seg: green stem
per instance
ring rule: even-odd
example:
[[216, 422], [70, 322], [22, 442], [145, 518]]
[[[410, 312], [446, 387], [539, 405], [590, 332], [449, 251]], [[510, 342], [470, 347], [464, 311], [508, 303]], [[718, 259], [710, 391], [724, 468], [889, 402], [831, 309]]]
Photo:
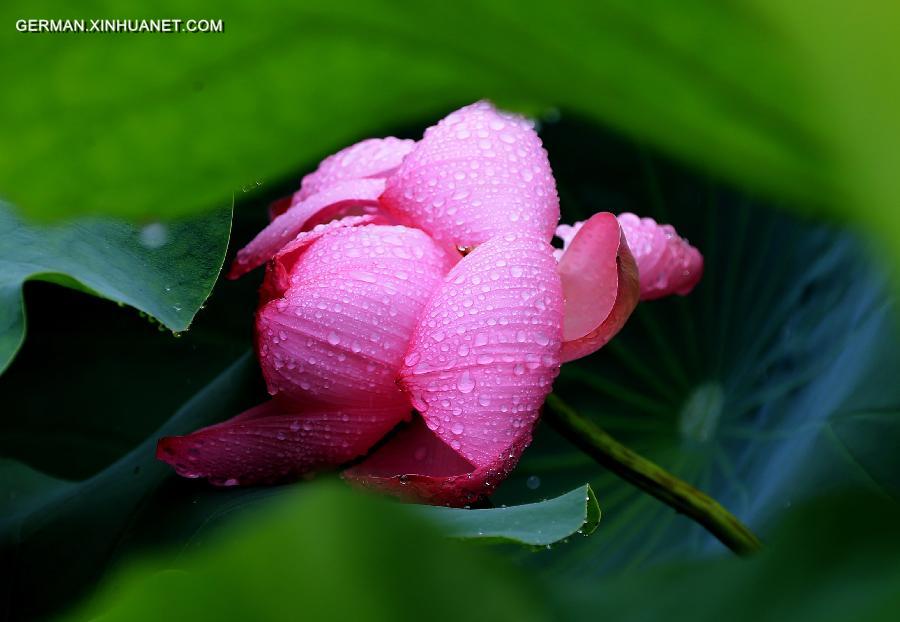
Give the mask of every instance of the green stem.
[[557, 396], [551, 393], [545, 404], [544, 419], [561, 434], [607, 469], [702, 525], [727, 547], [739, 555], [745, 556], [760, 550], [762, 545], [759, 539], [731, 513], [709, 496], [623, 445], [594, 423], [580, 415]]

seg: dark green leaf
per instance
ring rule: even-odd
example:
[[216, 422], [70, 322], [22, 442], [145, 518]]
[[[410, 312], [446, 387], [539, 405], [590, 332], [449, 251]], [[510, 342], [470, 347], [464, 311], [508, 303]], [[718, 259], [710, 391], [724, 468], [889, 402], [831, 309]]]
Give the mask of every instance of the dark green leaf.
[[185, 405], [165, 426], [126, 456], [94, 477], [78, 482], [53, 480], [15, 462], [4, 461], [1, 478], [15, 482], [14, 497], [0, 520], [0, 546], [3, 550], [3, 575], [11, 578], [3, 583], [4, 597], [14, 618], [29, 616], [60, 604], [77, 593], [86, 582], [97, 579], [128, 534], [130, 525], [149, 509], [160, 511], [164, 508], [147, 507], [147, 501], [171, 473], [171, 469], [154, 458], [156, 442], [160, 435], [184, 433], [215, 422], [252, 405], [246, 398], [253, 393], [257, 382], [255, 364], [246, 355]]
[[595, 530], [600, 519], [600, 509], [591, 487], [586, 485], [553, 499], [518, 506], [488, 509], [459, 509], [440, 507], [420, 507], [417, 511], [440, 527], [441, 532], [456, 538], [480, 540], [491, 542], [506, 542], [537, 546], [551, 545], [577, 534], [589, 535]]
[[144, 311], [175, 332], [185, 330], [210, 292], [221, 268], [228, 243], [231, 209], [221, 209], [202, 217], [165, 224], [154, 223], [142, 228], [111, 220], [83, 219], [63, 224], [40, 226], [23, 222], [11, 205], [0, 202], [0, 346], [0, 373], [8, 366], [25, 337], [25, 318], [22, 289], [26, 280], [43, 280], [81, 290]]

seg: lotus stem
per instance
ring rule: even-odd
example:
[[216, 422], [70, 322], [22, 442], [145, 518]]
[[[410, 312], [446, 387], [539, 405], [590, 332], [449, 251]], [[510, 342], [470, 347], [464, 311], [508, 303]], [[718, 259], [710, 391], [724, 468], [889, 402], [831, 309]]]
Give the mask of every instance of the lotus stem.
[[543, 418], [558, 432], [608, 470], [697, 522], [737, 555], [747, 556], [760, 550], [762, 545], [759, 539], [732, 514], [714, 499], [622, 444], [595, 423], [580, 415], [555, 394], [551, 394], [546, 400]]

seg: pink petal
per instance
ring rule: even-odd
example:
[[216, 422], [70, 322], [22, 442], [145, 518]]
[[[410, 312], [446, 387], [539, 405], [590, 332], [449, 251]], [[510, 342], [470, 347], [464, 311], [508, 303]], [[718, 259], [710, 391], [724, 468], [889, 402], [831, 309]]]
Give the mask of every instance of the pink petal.
[[[410, 487], [411, 492], [430, 490], [429, 502], [444, 503], [470, 502], [469, 493], [486, 494], [512, 469], [530, 438], [539, 410], [558, 373], [563, 302], [561, 287], [550, 245], [534, 237], [509, 233], [487, 240], [456, 265], [429, 302], [412, 337], [400, 380], [436, 440], [459, 456], [474, 467], [461, 478], [430, 470], [393, 472], [388, 480], [383, 477], [384, 458], [373, 456], [352, 473], [356, 479], [368, 480], [370, 460], [374, 460], [376, 480], [371, 485], [392, 487], [401, 475], [421, 482], [424, 488]], [[394, 451], [393, 440], [381, 451]], [[471, 484], [462, 491], [462, 479]]]
[[246, 246], [238, 252], [228, 277], [234, 279], [261, 265], [273, 257], [286, 244], [295, 238], [301, 231], [318, 222], [330, 220], [347, 214], [348, 209], [362, 207], [376, 208], [378, 204], [377, 200], [384, 187], [384, 181], [379, 179], [353, 180], [336, 183], [298, 203], [276, 218], [265, 228]]
[[329, 232], [337, 228], [359, 226], [367, 224], [384, 224], [382, 218], [377, 215], [368, 215], [364, 216], [349, 216], [323, 224], [318, 225], [309, 231], [302, 232], [278, 251], [272, 261], [267, 264], [265, 277], [260, 290], [260, 306], [272, 299], [281, 298], [290, 285], [290, 276], [294, 267], [306, 249], [314, 242]]
[[294, 202], [294, 195], [289, 195], [273, 202], [269, 205], [268, 212], [269, 220], [270, 222], [288, 210]]
[[674, 294], [687, 295], [700, 280], [703, 270], [703, 259], [699, 251], [678, 235], [670, 225], [660, 225], [650, 218], [642, 218], [630, 213], [623, 213], [618, 218], [638, 267], [640, 278], [641, 300], [650, 300]]
[[470, 504], [491, 493], [496, 485], [506, 477], [515, 465], [530, 436], [520, 435], [509, 451], [510, 458], [488, 467], [477, 467], [464, 459], [441, 440], [417, 416], [412, 423], [400, 430], [361, 463], [345, 471], [342, 476], [353, 484], [387, 493], [411, 501], [417, 501], [440, 505], [462, 506]]
[[636, 266], [616, 217], [610, 213], [599, 213], [574, 228], [560, 226], [560, 236], [566, 240], [566, 248], [560, 257], [558, 266], [565, 300], [565, 316], [563, 334], [562, 361], [566, 362], [592, 353], [607, 343], [622, 328], [638, 302], [639, 289]]
[[550, 241], [559, 218], [559, 206], [555, 183], [546, 152], [531, 124], [519, 116], [499, 112], [488, 102], [479, 102], [452, 113], [426, 132], [424, 137], [389, 179], [381, 202], [404, 222], [423, 229], [439, 241], [462, 247], [474, 247], [502, 232], [519, 231]]
[[373, 178], [386, 178], [398, 168], [406, 155], [412, 151], [417, 142], [413, 140], [388, 137], [363, 140], [324, 159], [316, 170], [303, 178], [300, 189], [293, 197], [293, 203], [300, 202], [334, 184], [345, 180]]
[[338, 227], [326, 232], [306, 247], [280, 283], [288, 283], [282, 297], [264, 303], [257, 315], [257, 343], [260, 363], [271, 394], [282, 393], [294, 399], [364, 409], [377, 405], [408, 404], [408, 400], [397, 385], [396, 378], [413, 332], [427, 301], [455, 260], [421, 231], [400, 226], [365, 225], [360, 227]]
[[308, 472], [343, 464], [365, 453], [400, 421], [409, 417], [409, 406], [394, 405], [390, 408], [355, 409], [335, 408], [312, 408], [283, 400], [270, 400], [225, 422], [199, 430], [188, 435], [162, 438], [158, 443], [156, 457], [173, 466], [179, 475], [190, 478], [207, 478], [215, 485], [241, 485], [277, 482], [295, 478]]

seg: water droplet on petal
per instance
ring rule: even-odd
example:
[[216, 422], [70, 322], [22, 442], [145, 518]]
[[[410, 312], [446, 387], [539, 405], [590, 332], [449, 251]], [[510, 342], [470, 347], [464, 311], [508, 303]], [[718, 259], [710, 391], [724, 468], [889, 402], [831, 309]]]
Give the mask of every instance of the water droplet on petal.
[[466, 369], [459, 377], [457, 383], [457, 387], [459, 391], [465, 394], [470, 393], [475, 387], [475, 381], [472, 377], [468, 369]]

